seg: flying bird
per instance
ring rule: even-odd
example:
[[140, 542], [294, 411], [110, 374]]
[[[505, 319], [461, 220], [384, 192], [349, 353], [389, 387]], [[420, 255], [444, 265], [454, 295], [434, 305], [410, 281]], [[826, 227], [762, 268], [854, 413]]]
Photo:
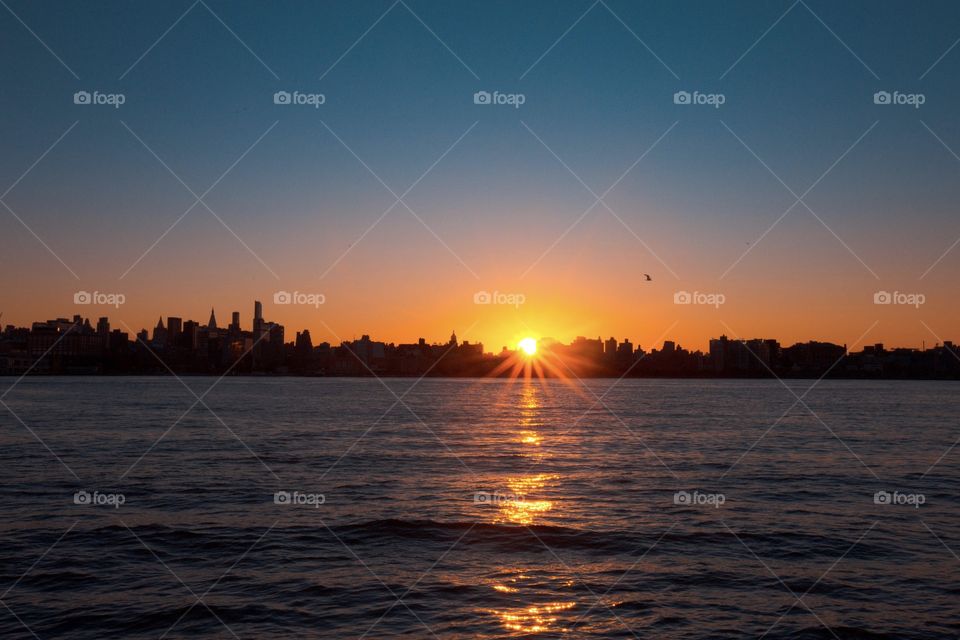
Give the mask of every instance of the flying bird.
[[650, 275], [645, 273], [642, 275], [644, 275], [645, 281], [652, 281], [652, 279]]

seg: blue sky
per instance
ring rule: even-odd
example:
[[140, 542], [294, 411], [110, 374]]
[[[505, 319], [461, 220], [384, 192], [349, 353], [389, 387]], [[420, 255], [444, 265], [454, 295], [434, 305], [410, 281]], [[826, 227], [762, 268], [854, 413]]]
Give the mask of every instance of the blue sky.
[[[259, 2], [84, 3], [11, 1], [0, 12], [0, 62], [7, 89], [0, 94], [0, 194], [76, 121], [74, 127], [3, 199], [50, 248], [49, 252], [5, 209], [0, 280], [10, 321], [65, 314], [69, 293], [80, 287], [130, 291], [129, 322], [137, 327], [166, 312], [201, 317], [208, 302], [242, 309], [280, 287], [327, 291], [331, 304], [324, 322], [304, 316], [278, 317], [323, 333], [324, 323], [406, 339], [411, 328], [470, 324], [469, 296], [478, 288], [524, 291], [534, 301], [527, 318], [491, 317], [490, 323], [539, 322], [547, 333], [615, 331], [649, 343], [668, 323], [670, 294], [677, 288], [730, 291], [729, 316], [751, 333], [774, 334], [788, 322], [767, 312], [772, 302], [797, 322], [788, 332], [841, 340], [863, 323], [802, 318], [804, 309], [856, 307], [877, 288], [929, 291], [929, 322], [941, 323], [955, 310], [949, 292], [960, 255], [949, 255], [921, 281], [920, 277], [960, 233], [955, 204], [960, 162], [946, 147], [960, 151], [957, 72], [960, 68], [960, 9], [950, 2], [925, 3], [922, 13], [906, 2], [424, 2]], [[880, 336], [907, 342], [924, 332], [914, 317], [885, 317]], [[530, 269], [587, 207], [601, 194], [647, 151], [647, 155], [603, 199], [623, 222], [599, 205]], [[687, 318], [678, 335], [696, 343], [723, 326], [712, 318]], [[122, 107], [74, 105], [72, 95], [80, 90], [124, 94]], [[204, 200], [222, 221], [198, 205], [130, 269], [195, 199], [182, 182], [199, 195], [237, 162]], [[321, 108], [273, 104], [276, 90], [324, 94]], [[521, 108], [473, 104], [477, 90], [524, 94]], [[722, 108], [673, 104], [676, 90], [724, 95]], [[878, 91], [924, 94], [923, 106], [875, 105], [872, 96]], [[357, 242], [395, 198], [378, 180], [400, 195], [436, 162], [404, 200], [421, 220], [399, 205]], [[799, 204], [758, 243], [758, 238], [792, 204], [799, 195], [827, 172], [804, 199], [821, 221]], [[634, 289], [639, 273], [653, 273], [662, 290]], [[863, 306], [864, 322], [877, 310]]]

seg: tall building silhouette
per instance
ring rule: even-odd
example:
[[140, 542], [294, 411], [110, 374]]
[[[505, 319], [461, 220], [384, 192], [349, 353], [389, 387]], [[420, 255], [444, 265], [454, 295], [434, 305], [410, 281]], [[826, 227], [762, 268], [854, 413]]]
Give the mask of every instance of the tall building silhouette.
[[262, 303], [259, 301], [254, 301], [254, 315], [253, 324], [254, 340], [258, 339], [261, 333], [263, 328]]
[[168, 316], [167, 321], [167, 342], [171, 345], [178, 345], [182, 331], [182, 318], [176, 317]]

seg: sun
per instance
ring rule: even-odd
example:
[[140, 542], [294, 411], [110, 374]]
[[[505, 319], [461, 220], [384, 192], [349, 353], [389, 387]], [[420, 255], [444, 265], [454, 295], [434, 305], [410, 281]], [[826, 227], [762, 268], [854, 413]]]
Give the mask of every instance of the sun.
[[526, 337], [519, 341], [518, 346], [522, 352], [528, 356], [532, 356], [536, 353], [537, 349], [537, 340], [531, 337]]

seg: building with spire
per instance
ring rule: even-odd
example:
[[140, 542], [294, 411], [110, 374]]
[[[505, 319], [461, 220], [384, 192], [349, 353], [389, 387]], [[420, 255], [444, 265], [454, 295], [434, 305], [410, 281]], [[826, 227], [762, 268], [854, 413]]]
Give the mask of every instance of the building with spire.
[[165, 347], [167, 340], [167, 331], [164, 325], [162, 316], [160, 316], [157, 324], [154, 329], [152, 342], [154, 347], [159, 348]]

